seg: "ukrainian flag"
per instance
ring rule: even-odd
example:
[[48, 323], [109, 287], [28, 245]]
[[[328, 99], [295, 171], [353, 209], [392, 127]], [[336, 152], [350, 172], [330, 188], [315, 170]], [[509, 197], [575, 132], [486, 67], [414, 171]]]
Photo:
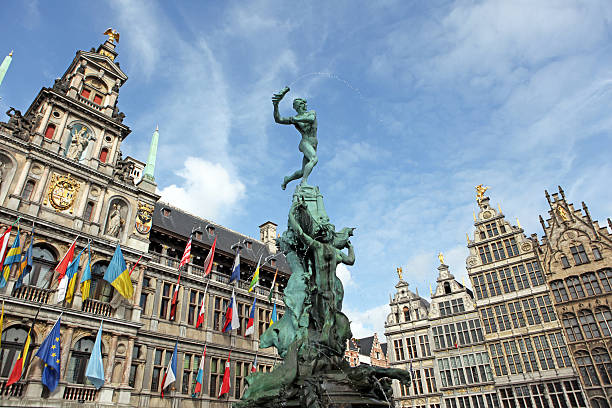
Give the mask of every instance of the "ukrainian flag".
[[17, 279], [15, 284], [15, 288], [19, 288], [22, 286], [24, 278], [29, 274], [32, 269], [33, 265], [33, 250], [34, 230], [33, 226], [28, 249], [22, 253], [21, 262], [17, 274]]
[[83, 301], [90, 297], [91, 277], [91, 254], [90, 243], [88, 243], [88, 259], [80, 282], [81, 284], [81, 292]]
[[117, 244], [116, 250], [110, 263], [108, 266], [103, 279], [109, 282], [125, 299], [131, 299], [133, 295], [134, 290], [126, 263], [122, 254], [119, 244]]
[[19, 235], [19, 229], [11, 247], [7, 253], [6, 257], [3, 264], [3, 272], [0, 278], [0, 288], [6, 287], [10, 273], [12, 264], [16, 263], [19, 264], [21, 260], [20, 233]]
[[68, 283], [65, 298], [67, 302], [72, 302], [74, 294], [80, 261], [80, 258], [85, 249], [83, 249], [77, 256], [69, 265], [66, 271], [66, 275], [68, 276]]
[[274, 302], [273, 310], [271, 316], [269, 327], [273, 325], [278, 320], [277, 315], [277, 308], [275, 303]]

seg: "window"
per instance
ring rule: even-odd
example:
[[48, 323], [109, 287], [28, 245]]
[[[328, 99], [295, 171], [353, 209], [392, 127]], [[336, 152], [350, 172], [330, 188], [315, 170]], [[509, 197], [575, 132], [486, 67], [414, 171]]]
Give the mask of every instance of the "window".
[[495, 322], [493, 311], [494, 310], [490, 307], [486, 308], [481, 309], [481, 315], [485, 330], [486, 333], [492, 333], [496, 331], [497, 329]]
[[468, 325], [467, 321], [463, 321], [455, 324], [456, 326], [457, 335], [458, 341], [458, 345], [466, 345], [471, 343], [468, 329]]
[[445, 302], [440, 302], [439, 305], [440, 315], [442, 316], [446, 316], [451, 314], [451, 309], [450, 302], [448, 301], [443, 301]]
[[414, 395], [422, 395], [423, 393], [423, 387], [421, 374], [421, 370], [419, 369], [415, 369], [414, 372], [414, 378], [412, 382]]
[[[161, 375], [171, 357], [171, 351], [167, 351], [162, 349], [156, 349], [154, 355], [153, 367], [152, 376], [151, 386], [150, 390], [155, 392], [159, 392], [160, 388]], [[166, 357], [164, 362], [163, 358], [165, 353]]]
[[593, 359], [598, 371], [603, 384], [606, 385], [610, 385], [612, 382], [612, 362], [608, 353], [606, 349], [602, 348], [595, 348], [592, 352]]
[[590, 400], [590, 404], [591, 408], [610, 408], [610, 406], [607, 401], [603, 398], [596, 397]]
[[556, 315], [549, 296], [547, 295], [543, 295], [536, 298], [538, 303], [539, 309], [542, 315], [543, 322], [556, 321]]
[[91, 221], [91, 219], [94, 207], [94, 203], [90, 201], [88, 202], [87, 202], [83, 217], [84, 220], [87, 221]]
[[574, 300], [585, 297], [584, 292], [582, 286], [578, 277], [573, 276], [565, 279], [571, 298]]
[[594, 272], [590, 272], [582, 275], [581, 277], [588, 296], [598, 295], [602, 293], [602, 291], [596, 276]]
[[502, 388], [499, 390], [501, 399], [502, 405], [504, 408], [508, 408], [512, 407], [513, 408], [517, 405], [515, 405], [514, 395], [511, 387], [506, 387], [508, 388]]
[[114, 293], [114, 289], [111, 284], [104, 280], [103, 278], [109, 263], [108, 261], [101, 261], [95, 263], [92, 267], [92, 280], [90, 289], [90, 293], [92, 298], [107, 303], [109, 303]]
[[492, 222], [494, 223], [490, 223], [485, 226], [487, 234], [489, 238], [499, 235], [499, 234], [496, 223]]
[[596, 322], [592, 312], [589, 310], [584, 309], [579, 311], [578, 315], [579, 321], [581, 326], [584, 331], [586, 339], [589, 339], [597, 337], [601, 337], [598, 326]]
[[135, 387], [135, 385], [136, 373], [138, 368], [138, 364], [131, 364], [130, 368], [130, 372], [128, 381], [128, 385], [133, 388]]
[[435, 380], [434, 369], [432, 368], [426, 368], [424, 369], [427, 392], [429, 393], [433, 393], [437, 392], [436, 382]]
[[407, 322], [409, 322], [411, 320], [410, 317], [410, 311], [408, 307], [404, 307], [403, 310], [404, 321]]
[[99, 160], [101, 163], [105, 163], [107, 161], [108, 151], [108, 150], [105, 146], [101, 151], [99, 156]]
[[444, 286], [444, 293], [446, 294], [450, 294], [451, 292], [451, 287], [449, 282], [445, 282], [443, 286]]
[[572, 342], [578, 341], [583, 339], [582, 333], [580, 329], [580, 326], [576, 317], [573, 313], [565, 313], [563, 316], [563, 322], [569, 341]]
[[496, 261], [501, 260], [506, 258], [506, 257], [501, 240], [497, 242], [495, 242], [491, 243], [491, 245], [493, 252], [494, 257]]
[[500, 284], [497, 275], [498, 274], [494, 271], [487, 273], [485, 275], [487, 281], [488, 289], [490, 296], [494, 296], [499, 295], [503, 292], [501, 292]]
[[89, 89], [83, 88], [81, 92], [81, 96], [87, 99], [89, 99], [91, 92]]
[[501, 343], [494, 343], [489, 346], [493, 365], [495, 370], [496, 376], [507, 375], [508, 371], [502, 349]]
[[442, 386], [444, 387], [453, 386], [453, 379], [452, 374], [450, 369], [449, 360], [448, 358], [442, 358], [437, 361], [438, 363]]
[[452, 312], [455, 313], [460, 313], [465, 311], [464, 306], [463, 299], [453, 299], [452, 301], [451, 299]]
[[265, 331], [268, 327], [271, 316], [271, 310], [259, 308], [258, 310], [259, 316], [258, 315], [259, 329], [259, 336], [261, 336]]
[[583, 245], [581, 244], [577, 246], [578, 247], [574, 246], [570, 247], [570, 250], [574, 259], [576, 265], [579, 265], [590, 262], [589, 261]]
[[596, 308], [595, 313], [596, 318], [600, 325], [603, 337], [608, 337], [612, 335], [612, 314], [609, 308], [605, 306], [600, 306]]
[[519, 255], [519, 253], [517, 245], [515, 238], [508, 238], [510, 239], [506, 239], [503, 241], [505, 246], [508, 257], [511, 257]]
[[31, 198], [32, 193], [36, 184], [37, 183], [33, 180], [28, 180], [25, 184], [21, 196], [23, 200], [30, 200]]
[[[249, 318], [249, 316], [251, 305], [246, 303], [238, 302], [237, 303], [239, 319], [239, 323], [240, 325], [237, 331], [237, 335], [244, 335]], [[279, 312], [276, 318], [280, 319], [281, 316]]]
[[552, 402], [552, 405], [556, 408], [569, 408], [564, 397], [564, 390], [560, 382], [546, 383], [548, 390], [549, 396]]
[[162, 295], [160, 304], [159, 317], [161, 319], [170, 320], [171, 299], [173, 295], [174, 289], [174, 285], [167, 282], [163, 282], [162, 291], [161, 295]]
[[598, 248], [596, 247], [592, 247], [592, 249], [593, 255], [595, 260], [601, 260], [602, 258], [602, 256]]
[[508, 309], [510, 314], [510, 318], [512, 322], [514, 328], [525, 327], [526, 323], [525, 324], [525, 319], [523, 314], [520, 301], [514, 302], [508, 302]]
[[515, 290], [514, 281], [510, 272], [510, 268], [508, 267], [506, 268], [500, 269], [498, 272], [500, 280], [501, 280], [501, 285], [505, 293], [509, 293]]
[[189, 296], [189, 303], [187, 321], [188, 319], [188, 325], [195, 326], [204, 294], [201, 292], [191, 289]]
[[520, 290], [529, 287], [529, 283], [526, 270], [523, 264], [518, 264], [520, 265], [513, 266], [512, 269], [516, 282], [517, 290]]
[[531, 385], [532, 396], [535, 402], [535, 407], [550, 408], [548, 401], [545, 395], [545, 388], [544, 384], [538, 384], [534, 385]]
[[405, 356], [404, 352], [403, 341], [402, 339], [396, 339], [398, 340], [394, 340], [395, 360], [397, 361], [401, 361], [405, 360]]
[[537, 336], [533, 336], [534, 345], [539, 359], [540, 365], [542, 370], [553, 369], [555, 368], [551, 349], [550, 349], [548, 341], [545, 335], [541, 335]]
[[224, 319], [225, 311], [228, 305], [229, 299], [218, 296], [214, 296], [213, 305], [213, 330], [222, 331], [224, 323]]
[[44, 134], [44, 137], [47, 139], [53, 139], [53, 138], [56, 128], [57, 127], [53, 124], [48, 124]]
[[521, 353], [522, 360], [526, 373], [538, 371], [538, 365], [535, 351], [533, 347], [532, 340], [528, 337], [524, 338], [520, 338], [517, 340], [519, 349]]
[[93, 102], [97, 104], [97, 105], [101, 105], [102, 103], [102, 96], [101, 96], [97, 94], [94, 97]]
[[571, 365], [571, 361], [568, 352], [563, 336], [561, 332], [556, 332], [548, 335], [551, 347], [553, 351], [557, 364], [559, 368], [565, 367], [569, 367]]
[[597, 272], [599, 278], [602, 284], [603, 288], [606, 292], [612, 292], [612, 269], [606, 268], [608, 269], [604, 269]]
[[[12, 326], [2, 332], [1, 338], [0, 361], [0, 376], [4, 378], [8, 378], [23, 348], [29, 329], [28, 327], [22, 326]], [[30, 350], [30, 354], [34, 349], [33, 344], [35, 343], [32, 338], [32, 344]]]
[[85, 376], [86, 367], [92, 351], [95, 339], [91, 337], [85, 337], [76, 342], [72, 350], [66, 376], [69, 383], [78, 384], [84, 384], [91, 385], [91, 383]]
[[225, 366], [225, 361], [221, 358], [212, 357], [211, 360], [210, 378], [209, 385], [209, 394], [212, 398], [212, 396], [217, 397], [220, 391], [224, 372]]
[[570, 267], [569, 261], [565, 255], [562, 255], [561, 258], [562, 267], [565, 269]]
[[565, 288], [564, 284], [562, 280], [558, 280], [551, 282], [551, 288], [556, 302], [559, 303], [564, 302], [569, 300], [568, 294]]
[[490, 250], [488, 245], [484, 245], [484, 246], [479, 247], [479, 252], [482, 263], [485, 264], [489, 263], [493, 261]]
[[416, 341], [415, 337], [410, 337], [406, 338], [406, 343], [408, 354], [408, 358], [411, 359], [418, 358], [417, 353]]
[[570, 403], [570, 407], [586, 407], [586, 403], [582, 394], [581, 388], [579, 382], [576, 380], [572, 380], [570, 381], [564, 381], [565, 391], [566, 389], [566, 395]]
[[507, 341], [503, 342], [503, 344], [510, 372], [512, 374], [522, 373], [523, 371], [520, 359], [519, 352], [515, 340], [510, 340], [512, 341]]
[[581, 350], [576, 352], [575, 356], [579, 371], [585, 385], [587, 386], [600, 385], [599, 379], [596, 372], [595, 367], [591, 358], [588, 352]]
[[250, 373], [250, 363], [246, 362], [236, 361], [235, 370], [235, 379], [234, 396], [237, 400], [241, 398], [245, 388], [247, 384], [245, 379]]
[[432, 328], [434, 336], [434, 348], [437, 350], [441, 349], [446, 347], [446, 345], [441, 325], [440, 327], [434, 327]]
[[191, 394], [191, 390], [194, 388], [198, 370], [199, 366], [199, 361], [196, 354], [184, 353], [183, 364], [182, 391], [182, 393], [187, 395]]
[[47, 289], [51, 281], [54, 269], [57, 264], [57, 259], [52, 248], [41, 242], [40, 244], [34, 244], [32, 251], [33, 259], [33, 267], [30, 273], [24, 277], [23, 284]]
[[541, 285], [545, 283], [545, 281], [539, 266], [538, 262], [533, 261], [535, 262], [528, 262], [527, 261], [526, 266], [531, 282], [532, 286], [534, 286]]
[[141, 309], [143, 314], [145, 313], [146, 309], [147, 302], [148, 298], [148, 294], [144, 293], [141, 293], [140, 299], [139, 301], [139, 305]]
[[481, 328], [480, 319], [474, 319], [469, 321], [469, 325], [472, 343], [475, 343], [484, 341], [483, 333]]
[[479, 299], [487, 298], [488, 296], [486, 289], [484, 277], [483, 275], [477, 275], [472, 278], [474, 290], [476, 294], [476, 297]]
[[507, 309], [505, 304], [500, 304], [502, 305], [498, 305], [494, 306], [495, 311], [497, 319], [498, 326], [500, 331], [509, 330], [511, 329], [511, 327]]

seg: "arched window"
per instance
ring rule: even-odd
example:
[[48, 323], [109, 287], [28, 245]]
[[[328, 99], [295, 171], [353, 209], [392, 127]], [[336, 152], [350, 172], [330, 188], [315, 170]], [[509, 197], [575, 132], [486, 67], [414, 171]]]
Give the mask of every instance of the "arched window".
[[604, 291], [608, 292], [612, 292], [612, 269], [608, 268], [600, 270], [597, 273], [600, 280], [604, 289]]
[[24, 279], [24, 285], [34, 286], [40, 288], [48, 288], [53, 276], [53, 270], [57, 263], [55, 252], [51, 247], [44, 243], [34, 244], [32, 249], [33, 261], [33, 267], [31, 271]]
[[590, 404], [591, 408], [610, 408], [610, 406], [607, 401], [604, 398], [596, 397], [590, 400]]
[[604, 337], [608, 337], [612, 335], [612, 313], [608, 307], [604, 306], [600, 306], [596, 308], [595, 313], [596, 318], [601, 328]]
[[606, 349], [602, 348], [594, 348], [592, 352], [593, 359], [598, 370], [601, 378], [604, 385], [608, 385], [612, 383], [612, 362], [608, 353]]
[[45, 132], [44, 137], [48, 139], [53, 139], [54, 134], [56, 129], [56, 126], [53, 124], [48, 124], [46, 129]]
[[23, 189], [22, 192], [22, 199], [25, 200], [30, 200], [33, 191], [36, 184], [37, 183], [33, 180], [28, 180], [25, 184]]
[[408, 322], [409, 321], [411, 320], [410, 311], [408, 307], [404, 307], [403, 309], [404, 321]]
[[601, 335], [593, 314], [590, 310], [582, 309], [578, 315], [581, 326], [584, 331], [586, 339], [597, 337], [601, 337]]
[[[25, 342], [29, 328], [24, 326], [12, 326], [2, 332], [1, 340], [0, 359], [0, 376], [4, 378], [8, 377], [15, 363], [16, 362]], [[30, 350], [34, 349], [33, 342], [31, 343]]]
[[551, 282], [551, 288], [556, 301], [558, 303], [567, 301], [569, 298], [563, 282], [564, 281], [558, 280], [556, 281]]
[[585, 385], [588, 386], [596, 385], [600, 385], [599, 379], [596, 372], [591, 358], [588, 352], [582, 350], [577, 352], [576, 353], [576, 360], [579, 370], [581, 376]]
[[78, 384], [84, 384], [91, 385], [91, 383], [85, 376], [86, 367], [96, 338], [90, 337], [85, 337], [76, 342], [73, 348], [68, 367], [66, 378], [69, 383]]
[[444, 288], [445, 294], [450, 294], [451, 292], [451, 287], [449, 282], [445, 282], [444, 284]]
[[90, 291], [93, 299], [99, 300], [105, 302], [110, 302], [113, 292], [113, 287], [106, 281], [103, 278], [105, 272], [109, 263], [105, 261], [95, 263], [92, 267], [92, 279]]
[[94, 207], [94, 203], [90, 201], [88, 201], [84, 212], [83, 219], [86, 221], [91, 221], [91, 219]]
[[594, 272], [590, 272], [582, 275], [582, 281], [586, 289], [588, 296], [597, 295], [601, 294], [602, 292], [601, 288], [597, 279]]
[[573, 276], [566, 279], [566, 283], [570, 294], [572, 299], [574, 300], [585, 297], [584, 291], [578, 277]]
[[99, 157], [99, 161], [103, 163], [105, 163], [107, 159], [108, 154], [108, 150], [107, 148], [103, 148], [100, 153]]
[[562, 318], [563, 322], [568, 338], [570, 342], [578, 341], [583, 339], [582, 333], [576, 317], [573, 313], [565, 313]]

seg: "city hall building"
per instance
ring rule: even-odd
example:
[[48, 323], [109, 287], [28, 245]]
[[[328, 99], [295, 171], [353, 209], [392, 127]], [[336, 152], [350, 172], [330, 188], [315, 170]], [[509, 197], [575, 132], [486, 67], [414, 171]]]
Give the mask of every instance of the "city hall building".
[[[258, 349], [258, 338], [268, 326], [273, 305], [267, 300], [275, 271], [279, 270], [272, 296], [282, 317], [283, 306], [279, 298], [291, 272], [283, 256], [275, 249], [276, 223], [262, 223], [258, 240], [158, 201], [154, 172], [159, 131], [154, 132], [147, 162], [122, 157], [121, 147], [131, 131], [117, 105], [120, 90], [128, 78], [118, 64], [115, 40], [111, 35], [101, 46], [78, 52], [53, 87], [43, 87], [24, 113], [11, 108], [7, 123], [0, 122], [0, 223], [3, 231], [18, 220], [22, 247], [29, 245], [33, 226], [33, 267], [20, 288], [15, 288], [16, 267], [12, 270], [7, 286], [0, 290], [4, 311], [0, 353], [0, 406], [60, 406], [67, 404], [88, 406], [215, 407], [239, 399], [257, 355], [257, 370], [270, 371], [279, 358], [273, 349]], [[77, 253], [91, 243], [91, 297], [83, 301], [78, 282], [73, 301], [57, 303], [58, 276], [55, 266], [75, 240]], [[32, 356], [62, 312], [60, 385], [51, 394], [41, 383], [42, 361]], [[131, 273], [134, 296], [125, 300], [102, 278], [118, 243]], [[85, 377], [85, 370], [101, 321], [103, 325], [102, 348], [105, 384], [97, 391]], [[9, 386], [5, 385], [32, 326], [30, 353], [21, 381]], [[233, 289], [235, 293], [242, 329], [223, 334], [223, 319]], [[192, 236], [191, 258], [181, 274], [176, 317], [170, 318], [171, 299], [177, 283], [179, 259]], [[178, 340], [177, 382], [160, 397], [162, 377]], [[217, 399], [226, 361], [231, 349], [231, 389], [228, 397]], [[203, 347], [207, 347], [202, 395], [191, 398]], [[236, 284], [228, 283], [237, 248], [240, 247], [242, 279]], [[255, 334], [246, 337], [244, 332], [250, 308], [256, 297]], [[249, 293], [247, 286], [260, 258], [262, 263], [258, 288]], [[206, 276], [203, 263], [216, 239], [213, 270]], [[196, 329], [197, 316], [206, 289], [204, 324]], [[17, 223], [12, 229], [10, 246], [17, 232]], [[86, 254], [80, 258], [83, 267]]]

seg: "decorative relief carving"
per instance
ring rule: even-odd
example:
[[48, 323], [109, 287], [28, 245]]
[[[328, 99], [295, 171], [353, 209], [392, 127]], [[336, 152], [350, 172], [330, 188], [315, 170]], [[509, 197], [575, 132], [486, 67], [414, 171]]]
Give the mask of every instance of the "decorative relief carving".
[[143, 235], [147, 235], [150, 231], [152, 226], [152, 215], [154, 210], [154, 206], [139, 202], [138, 205], [138, 209], [136, 214], [135, 225], [137, 232]]
[[53, 173], [44, 204], [49, 204], [57, 211], [62, 211], [70, 209], [70, 213], [73, 213], [73, 205], [81, 184], [69, 174], [65, 176], [61, 176]]

